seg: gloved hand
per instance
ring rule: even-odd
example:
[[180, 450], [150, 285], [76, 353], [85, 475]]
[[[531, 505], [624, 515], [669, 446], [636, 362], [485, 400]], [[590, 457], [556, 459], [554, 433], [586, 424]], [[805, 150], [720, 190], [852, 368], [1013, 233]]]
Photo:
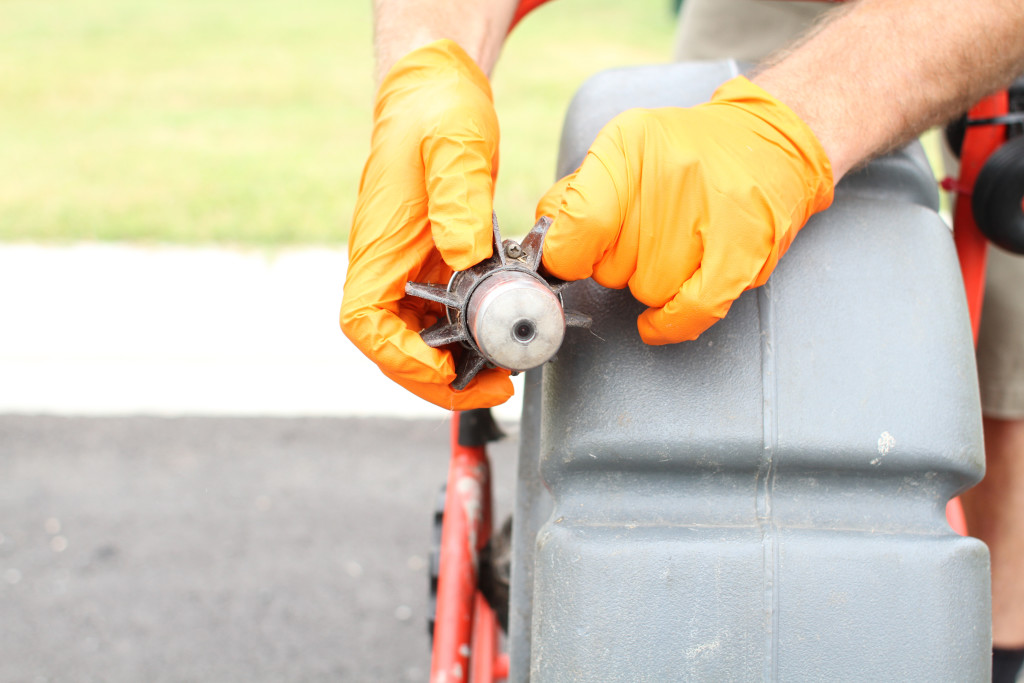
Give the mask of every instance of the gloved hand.
[[550, 273], [570, 281], [590, 277], [609, 288], [629, 287], [635, 298], [650, 307], [637, 319], [640, 336], [648, 344], [664, 344], [694, 339], [724, 315], [741, 292], [764, 283], [809, 216], [830, 206], [834, 192], [830, 160], [812, 131], [793, 111], [747, 79], [738, 77], [719, 87], [711, 101], [694, 107], [628, 111], [615, 118], [601, 131], [578, 170], [555, 185], [541, 201], [536, 214], [556, 217], [545, 238], [543, 261]]
[[447, 386], [456, 377], [451, 352], [428, 347], [417, 334], [444, 314], [441, 306], [403, 293], [407, 281], [447, 284], [454, 269], [463, 270], [492, 255], [492, 191], [498, 164], [499, 131], [488, 78], [456, 43], [443, 39], [418, 49], [400, 59], [383, 79], [376, 100], [370, 155], [364, 168], [349, 242], [349, 261], [341, 313], [342, 331], [390, 378], [426, 400], [448, 409], [490, 407], [504, 402], [513, 392], [507, 370], [484, 370], [460, 393]]

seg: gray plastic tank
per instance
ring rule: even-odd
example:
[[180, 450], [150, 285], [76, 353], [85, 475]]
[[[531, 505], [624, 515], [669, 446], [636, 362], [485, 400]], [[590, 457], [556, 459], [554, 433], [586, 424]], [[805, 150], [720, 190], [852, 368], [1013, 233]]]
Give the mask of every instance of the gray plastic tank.
[[[652, 348], [641, 343], [634, 322], [643, 307], [628, 294], [583, 281], [566, 291], [567, 305], [594, 316], [592, 330], [571, 330], [554, 362], [527, 377], [515, 519], [510, 625], [511, 681], [987, 681], [990, 676], [989, 552], [981, 542], [954, 534], [943, 516], [947, 499], [981, 479], [983, 454], [972, 340], [951, 235], [937, 214], [936, 185], [917, 145], [874, 163], [841, 183], [832, 209], [811, 219], [765, 287], [743, 294], [723, 320], [694, 342]], [[734, 62], [720, 62], [625, 69], [601, 74], [584, 85], [570, 107], [563, 135], [558, 174], [575, 169], [602, 125], [625, 108], [696, 104], [709, 98], [716, 85], [738, 72]]]

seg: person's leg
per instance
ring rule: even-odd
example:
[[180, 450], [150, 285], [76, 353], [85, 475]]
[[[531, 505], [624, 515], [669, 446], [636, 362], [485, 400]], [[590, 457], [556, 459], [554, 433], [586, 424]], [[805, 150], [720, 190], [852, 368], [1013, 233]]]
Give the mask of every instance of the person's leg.
[[962, 499], [970, 533], [987, 544], [990, 550], [992, 567], [993, 623], [993, 682], [1000, 683], [1015, 681], [1024, 659], [1024, 542], [1024, 432], [1024, 420], [1003, 420], [985, 417], [984, 422], [986, 453], [986, 476], [981, 483], [963, 495]]
[[1014, 681], [1024, 659], [1024, 292], [1019, 285], [1024, 282], [1024, 259], [993, 247], [990, 251], [989, 269], [978, 348], [978, 364], [985, 432], [986, 470], [985, 480], [962, 496], [969, 532], [989, 545], [992, 564], [993, 624], [993, 681]]
[[1013, 648], [1024, 648], [1024, 537], [1024, 431], [1024, 420], [1003, 420], [985, 417], [984, 424], [986, 451], [986, 475], [983, 481], [962, 496], [970, 534], [985, 542], [990, 547], [992, 567], [993, 614], [993, 640], [996, 647]]
[[683, 0], [673, 56], [677, 61], [726, 59], [731, 58], [743, 62], [756, 63], [768, 55], [793, 41], [805, 32], [819, 16], [833, 7], [827, 2], [799, 2], [791, 0]]

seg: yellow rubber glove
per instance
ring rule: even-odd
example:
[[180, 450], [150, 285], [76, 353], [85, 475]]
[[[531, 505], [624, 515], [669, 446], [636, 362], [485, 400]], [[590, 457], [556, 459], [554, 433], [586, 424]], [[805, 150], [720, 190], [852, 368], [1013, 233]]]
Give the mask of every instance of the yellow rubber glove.
[[488, 78], [456, 43], [443, 39], [416, 50], [399, 60], [382, 81], [376, 100], [370, 155], [364, 168], [349, 242], [349, 262], [340, 319], [343, 332], [390, 378], [426, 400], [448, 409], [490, 407], [508, 400], [513, 390], [506, 370], [484, 370], [460, 393], [447, 386], [456, 377], [451, 352], [428, 347], [417, 334], [444, 314], [441, 306], [403, 293], [407, 281], [447, 284], [454, 269], [464, 270], [491, 255], [493, 186], [498, 164], [499, 131]]
[[629, 287], [635, 298], [650, 307], [637, 319], [640, 336], [648, 344], [664, 344], [694, 339], [728, 312], [731, 304], [743, 291], [763, 284], [808, 217], [832, 204], [833, 182], [830, 160], [812, 131], [792, 110], [746, 79], [740, 76], [719, 87], [710, 102], [693, 107], [627, 111], [614, 119], [600, 132], [578, 171], [556, 184], [541, 201], [536, 213], [556, 217], [545, 239], [543, 261], [549, 272], [571, 281], [588, 277], [609, 288]]

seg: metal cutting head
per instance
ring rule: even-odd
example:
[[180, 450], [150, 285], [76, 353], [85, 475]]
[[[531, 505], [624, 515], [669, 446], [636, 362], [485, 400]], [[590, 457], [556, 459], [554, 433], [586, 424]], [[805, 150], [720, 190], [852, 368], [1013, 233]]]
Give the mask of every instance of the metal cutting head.
[[552, 358], [562, 343], [566, 327], [590, 327], [590, 317], [580, 313], [564, 311], [559, 291], [568, 283], [539, 273], [544, 236], [552, 221], [544, 216], [537, 222], [521, 243], [501, 239], [496, 217], [492, 217], [494, 252], [490, 258], [464, 271], [456, 272], [447, 285], [407, 282], [405, 293], [443, 304], [446, 308], [446, 317], [421, 333], [421, 337], [432, 347], [460, 344], [456, 370], [457, 376], [451, 387], [461, 391], [484, 366], [500, 367], [519, 372], [541, 365]]

